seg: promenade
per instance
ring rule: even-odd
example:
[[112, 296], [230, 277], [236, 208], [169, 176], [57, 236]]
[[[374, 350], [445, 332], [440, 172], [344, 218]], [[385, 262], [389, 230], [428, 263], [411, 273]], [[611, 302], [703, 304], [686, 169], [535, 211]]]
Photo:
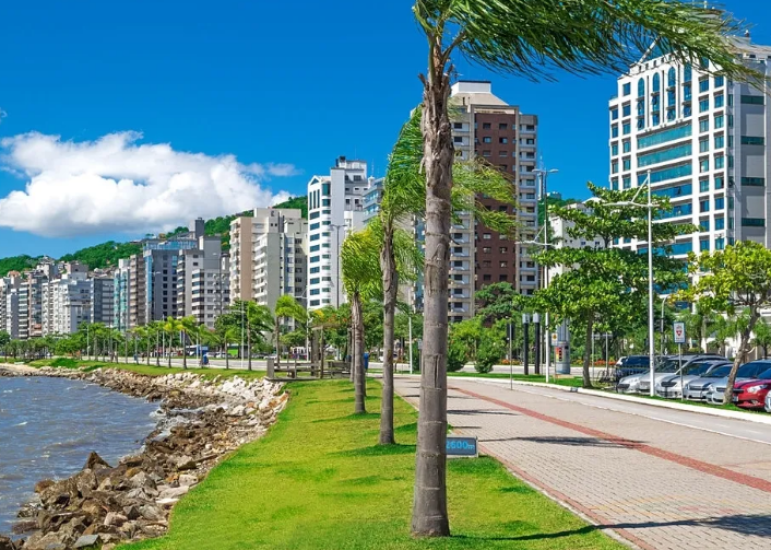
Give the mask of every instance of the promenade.
[[[448, 421], [457, 433], [478, 436], [482, 451], [499, 459], [514, 473], [604, 529], [611, 531], [635, 547], [647, 550], [704, 550], [734, 548], [745, 550], [771, 550], [771, 446], [767, 427], [739, 420], [718, 419], [720, 430], [712, 430], [700, 414], [624, 404], [545, 388], [517, 386], [512, 390], [499, 381], [473, 381], [456, 378], [449, 380]], [[396, 377], [397, 392], [417, 407], [419, 392], [418, 377]]]

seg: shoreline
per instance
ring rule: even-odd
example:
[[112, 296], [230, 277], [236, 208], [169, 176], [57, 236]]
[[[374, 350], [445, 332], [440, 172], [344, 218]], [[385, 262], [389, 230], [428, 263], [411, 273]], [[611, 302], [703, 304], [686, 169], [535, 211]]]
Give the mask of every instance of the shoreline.
[[108, 464], [95, 452], [91, 453], [81, 471], [64, 480], [39, 480], [35, 486], [38, 501], [25, 504], [20, 511], [12, 533], [23, 538], [13, 539], [0, 533], [0, 550], [65, 550], [102, 544], [103, 550], [108, 550], [120, 543], [158, 537], [166, 533], [171, 510], [178, 500], [201, 481], [216, 464], [243, 444], [253, 441], [265, 434], [287, 402], [288, 396], [282, 385], [263, 380], [247, 381], [238, 377], [208, 380], [193, 372], [180, 372], [159, 376], [147, 376], [117, 369], [98, 369], [92, 372], [46, 367], [38, 369], [20, 365], [0, 364], [0, 376], [43, 376], [73, 379], [96, 384], [132, 396], [159, 403], [159, 418], [155, 428], [145, 439], [141, 449], [136, 455], [124, 457], [114, 467]]

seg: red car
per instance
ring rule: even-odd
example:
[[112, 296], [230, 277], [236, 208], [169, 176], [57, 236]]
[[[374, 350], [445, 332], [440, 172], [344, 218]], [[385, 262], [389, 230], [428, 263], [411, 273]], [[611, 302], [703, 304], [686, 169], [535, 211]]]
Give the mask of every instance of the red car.
[[771, 368], [759, 374], [756, 379], [736, 383], [733, 392], [733, 401], [735, 405], [742, 408], [763, 410], [765, 398], [771, 388]]

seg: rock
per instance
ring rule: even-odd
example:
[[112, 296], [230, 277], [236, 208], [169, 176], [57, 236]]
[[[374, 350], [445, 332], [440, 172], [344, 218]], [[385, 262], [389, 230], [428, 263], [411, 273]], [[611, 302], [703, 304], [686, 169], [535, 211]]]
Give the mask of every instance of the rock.
[[0, 550], [15, 550], [15, 546], [12, 540], [11, 539], [6, 537], [0, 536]]
[[110, 468], [109, 464], [100, 457], [96, 452], [92, 451], [89, 456], [85, 465], [83, 469], [95, 470], [99, 466]]
[[[11, 531], [14, 534], [21, 534], [31, 532], [38, 528], [37, 522], [33, 520], [27, 520], [25, 521], [17, 522], [13, 524]], [[4, 550], [1, 542], [0, 544], [0, 550]], [[2, 540], [2, 537], [0, 537], [0, 543]]]
[[180, 486], [192, 486], [198, 483], [198, 477], [194, 475], [190, 474], [181, 474], [178, 481]]
[[82, 548], [86, 548], [95, 545], [99, 539], [98, 535], [83, 535], [77, 540], [73, 546], [73, 548], [77, 549]]
[[185, 494], [189, 491], [190, 487], [186, 486], [182, 486], [178, 487], [168, 487], [164, 489], [158, 494], [159, 500], [171, 498], [175, 498], [177, 499]]
[[121, 460], [121, 464], [126, 466], [129, 468], [141, 466], [143, 462], [143, 458], [140, 454], [135, 456], [131, 456], [125, 457]]
[[56, 483], [52, 480], [48, 479], [47, 480], [43, 480], [37, 483], [34, 488], [35, 493], [41, 493], [46, 489], [55, 484], [53, 483]]
[[147, 504], [139, 507], [139, 511], [142, 517], [150, 521], [158, 521], [163, 519], [165, 515], [162, 509], [154, 505], [150, 504]]
[[124, 515], [113, 512], [109, 512], [106, 516], [103, 524], [108, 527], [113, 526], [118, 527], [122, 525], [126, 522], [128, 518]]
[[234, 417], [243, 416], [245, 413], [246, 408], [242, 405], [238, 405], [228, 412], [228, 416]]
[[191, 456], [182, 456], [176, 461], [176, 465], [177, 469], [181, 471], [194, 469], [198, 466], [196, 462]]
[[39, 533], [35, 533], [27, 539], [24, 545], [24, 550], [49, 550], [50, 546], [60, 550], [54, 546], [57, 545], [62, 545], [58, 548], [65, 549], [66, 547], [61, 541], [56, 533], [51, 533], [45, 534]]

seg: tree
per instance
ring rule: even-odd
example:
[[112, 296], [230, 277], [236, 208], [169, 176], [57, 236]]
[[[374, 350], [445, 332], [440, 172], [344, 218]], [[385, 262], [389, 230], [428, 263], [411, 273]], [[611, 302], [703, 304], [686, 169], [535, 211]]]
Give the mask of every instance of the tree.
[[543, 67], [550, 66], [576, 73], [595, 73], [603, 71], [626, 71], [654, 41], [681, 61], [705, 58], [715, 63], [728, 78], [760, 78], [759, 74], [745, 67], [725, 34], [739, 29], [739, 25], [725, 16], [716, 16], [715, 12], [691, 3], [660, 0], [541, 0], [534, 2], [519, 0], [473, 0], [462, 2], [442, 0], [416, 0], [412, 11], [427, 40], [428, 73], [421, 75], [423, 90], [424, 165], [427, 185], [426, 212], [425, 327], [422, 374], [412, 531], [416, 536], [450, 536], [446, 502], [446, 385], [447, 313], [451, 216], [450, 201], [453, 179], [452, 167], [454, 154], [448, 102], [453, 71], [452, 56], [458, 52], [472, 62], [497, 71], [513, 73], [532, 78], [554, 78]]
[[362, 304], [383, 294], [378, 254], [378, 238], [370, 226], [363, 230], [352, 233], [344, 240], [341, 252], [343, 284], [350, 301], [351, 312], [352, 342], [352, 369], [355, 391], [355, 414], [365, 414], [366, 378], [363, 366], [364, 338], [364, 322]]
[[[252, 346], [255, 342], [259, 344], [265, 341], [265, 335], [273, 331], [274, 325], [272, 313], [267, 306], [259, 305], [252, 301], [236, 300], [223, 315], [219, 317], [217, 322], [222, 330], [229, 330], [231, 334], [238, 334], [240, 342], [241, 330], [246, 336], [246, 350], [248, 361], [248, 370], [252, 370]], [[243, 342], [241, 342], [241, 352], [243, 352]]]
[[[640, 313], [645, 311], [648, 295], [648, 272], [647, 255], [628, 249], [610, 248], [614, 240], [635, 239], [648, 241], [647, 208], [632, 204], [639, 189], [617, 191], [599, 188], [590, 183], [589, 188], [594, 195], [590, 210], [556, 207], [552, 213], [574, 225], [567, 231], [571, 237], [593, 243], [599, 238], [601, 246], [587, 246], [581, 249], [568, 248], [550, 249], [536, 256], [545, 267], [562, 266], [568, 270], [555, 277], [547, 288], [535, 293], [541, 309], [554, 313], [558, 320], [568, 320], [583, 327], [585, 332], [583, 374], [583, 387], [592, 387], [590, 376], [592, 337], [596, 329], [615, 332], [622, 327], [633, 326]], [[679, 234], [691, 232], [693, 228], [687, 225], [653, 224], [654, 268], [654, 279], [659, 287], [668, 290], [675, 289], [685, 281], [681, 263], [666, 256], [661, 250]], [[657, 211], [665, 212], [672, 210], [666, 197], [653, 197], [653, 203]]]
[[187, 370], [187, 342], [189, 336], [197, 334], [199, 327], [192, 315], [181, 319], [177, 320], [177, 327], [181, 334], [183, 355], [183, 368]]
[[768, 349], [771, 344], [771, 326], [766, 319], [762, 318], [757, 321], [754, 331], [755, 336], [752, 343], [758, 348], [763, 350], [763, 359], [768, 359]]
[[9, 344], [11, 340], [11, 337], [9, 333], [5, 331], [0, 331], [0, 347], [3, 347]]
[[734, 316], [737, 311], [746, 310], [746, 319], [736, 326], [740, 341], [725, 391], [725, 404], [731, 404], [737, 370], [749, 352], [750, 337], [760, 318], [761, 309], [771, 306], [771, 252], [762, 245], [751, 241], [742, 241], [721, 251], [705, 252], [699, 256], [691, 255], [690, 272], [698, 277], [696, 283], [681, 294], [692, 300], [698, 299], [712, 310]]
[[274, 312], [275, 320], [276, 366], [280, 365], [281, 347], [280, 336], [281, 328], [284, 324], [281, 320], [291, 319], [303, 326], [307, 323], [307, 313], [304, 307], [296, 301], [294, 297], [290, 295], [282, 295], [277, 300]]

